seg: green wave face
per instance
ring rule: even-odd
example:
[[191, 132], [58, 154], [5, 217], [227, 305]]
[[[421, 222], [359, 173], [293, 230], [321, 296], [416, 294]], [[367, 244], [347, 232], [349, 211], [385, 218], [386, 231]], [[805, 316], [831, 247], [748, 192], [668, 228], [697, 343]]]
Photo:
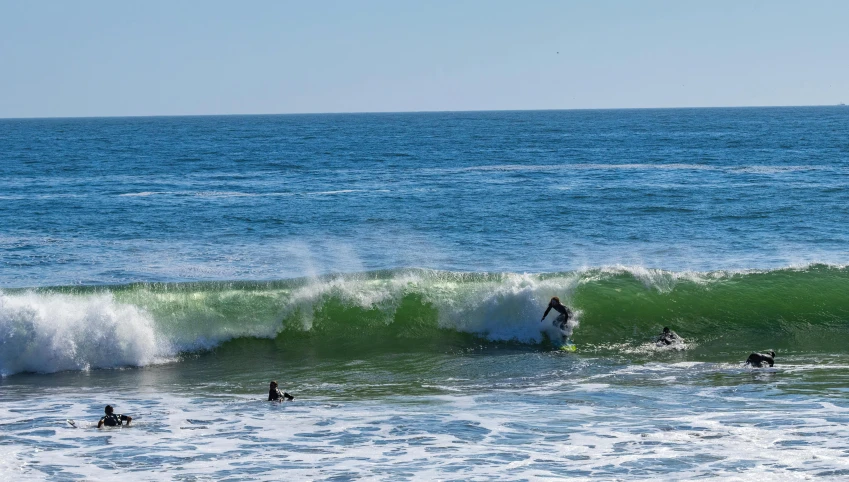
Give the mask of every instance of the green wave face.
[[648, 343], [666, 325], [700, 349], [740, 352], [767, 349], [843, 353], [849, 329], [849, 269], [819, 265], [803, 268], [756, 272], [679, 273], [637, 268], [612, 268], [553, 274], [467, 273], [408, 270], [270, 282], [143, 284], [109, 287], [67, 287], [0, 291], [0, 371], [5, 374], [21, 371], [52, 371], [93, 367], [148, 364], [183, 353], [214, 348], [226, 342], [243, 345], [253, 339], [270, 339], [280, 348], [336, 357], [372, 351], [436, 350], [442, 352], [467, 349], [490, 343], [507, 343], [531, 348], [544, 342], [552, 323], [539, 321], [550, 297], [558, 296], [576, 312], [573, 339], [582, 346], [611, 347]]
[[594, 280], [583, 282], [573, 297], [574, 304], [582, 309], [581, 337], [593, 343], [611, 343], [644, 339], [656, 333], [664, 326], [668, 326], [686, 338], [702, 345], [743, 349], [785, 349], [842, 352], [846, 349], [842, 340], [849, 332], [849, 272], [844, 268], [814, 266], [803, 269], [787, 269], [764, 272], [740, 273], [711, 273], [695, 275], [657, 272], [624, 272], [611, 276], [601, 276]]

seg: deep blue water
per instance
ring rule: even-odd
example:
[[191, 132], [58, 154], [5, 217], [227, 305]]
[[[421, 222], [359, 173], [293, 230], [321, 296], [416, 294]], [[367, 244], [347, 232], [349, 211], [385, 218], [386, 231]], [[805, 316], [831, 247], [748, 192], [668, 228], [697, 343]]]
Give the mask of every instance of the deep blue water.
[[541, 272], [621, 264], [676, 270], [771, 268], [814, 262], [845, 264], [849, 215], [849, 109], [836, 107], [378, 114], [0, 120], [0, 286], [11, 287], [144, 281], [279, 279], [326, 273], [413, 267], [467, 271]]

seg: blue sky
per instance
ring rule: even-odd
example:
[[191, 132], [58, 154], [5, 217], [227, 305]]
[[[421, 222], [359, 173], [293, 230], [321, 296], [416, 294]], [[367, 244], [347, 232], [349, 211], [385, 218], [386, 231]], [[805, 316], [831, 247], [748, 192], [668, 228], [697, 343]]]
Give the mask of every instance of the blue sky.
[[24, 117], [475, 110], [781, 105], [831, 105], [849, 101], [849, 1], [511, 1], [209, 1], [32, 1], [0, 0], [0, 117]]

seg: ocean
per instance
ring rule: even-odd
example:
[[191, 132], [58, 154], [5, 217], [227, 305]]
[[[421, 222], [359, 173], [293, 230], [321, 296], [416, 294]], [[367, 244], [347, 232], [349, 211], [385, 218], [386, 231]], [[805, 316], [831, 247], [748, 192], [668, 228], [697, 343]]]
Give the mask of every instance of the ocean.
[[[0, 119], [0, 478], [7, 480], [436, 480], [843, 479], [849, 469], [849, 107], [819, 107], [42, 119]], [[539, 321], [553, 295], [571, 308], [574, 353], [558, 350], [554, 315]], [[95, 429], [107, 403], [134, 419], [129, 427]], [[775, 367], [753, 368], [743, 364], [750, 353], [776, 351]], [[271, 379], [296, 398], [283, 404], [265, 401]], [[685, 343], [659, 347], [653, 342], [664, 326], [680, 334]]]

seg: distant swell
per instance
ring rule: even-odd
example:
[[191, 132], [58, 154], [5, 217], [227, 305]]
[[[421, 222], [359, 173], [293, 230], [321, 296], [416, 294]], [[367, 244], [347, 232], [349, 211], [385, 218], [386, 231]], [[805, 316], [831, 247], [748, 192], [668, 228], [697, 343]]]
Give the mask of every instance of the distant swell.
[[768, 346], [787, 350], [844, 352], [849, 328], [849, 269], [840, 267], [817, 265], [768, 271], [691, 273], [620, 267], [545, 274], [487, 273], [461, 273], [425, 270], [398, 270], [319, 278], [263, 282], [156, 283], [106, 287], [60, 287], [0, 291], [0, 374], [148, 365], [173, 359], [182, 353], [214, 348], [231, 339], [273, 338], [291, 346], [343, 343], [350, 347], [392, 347], [401, 342], [424, 342], [438, 349], [446, 337], [461, 343], [504, 342], [532, 345], [541, 343], [550, 324], [538, 322], [550, 296], [558, 296], [575, 309], [578, 324], [573, 337], [583, 345], [636, 344], [645, 342], [666, 325], [698, 344], [717, 350], [739, 351]]

